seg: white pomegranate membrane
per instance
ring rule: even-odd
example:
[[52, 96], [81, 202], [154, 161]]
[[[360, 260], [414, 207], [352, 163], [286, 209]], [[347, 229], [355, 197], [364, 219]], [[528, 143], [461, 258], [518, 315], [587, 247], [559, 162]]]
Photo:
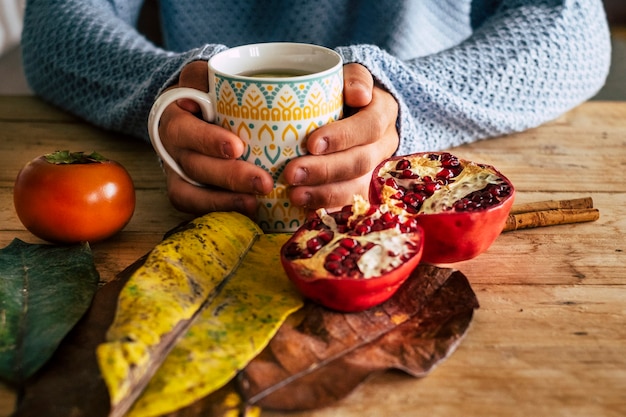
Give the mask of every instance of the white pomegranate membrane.
[[381, 200], [387, 202], [393, 212], [405, 211], [411, 214], [429, 214], [449, 211], [464, 212], [480, 211], [495, 206], [511, 194], [512, 190], [509, 184], [489, 166], [468, 162], [463, 162], [450, 153], [434, 153], [408, 156], [402, 159], [391, 160], [382, 165], [377, 174], [377, 180], [381, 186]]
[[286, 248], [285, 254], [293, 263], [301, 263], [305, 267], [301, 271], [314, 271], [323, 269], [334, 276], [367, 279], [380, 276], [396, 268], [420, 251], [420, 247], [411, 242], [404, 234], [414, 232], [417, 226], [413, 218], [393, 213], [384, 205], [376, 207], [369, 205], [361, 196], [355, 196], [355, 204], [344, 207], [341, 211], [330, 213], [323, 209], [317, 210], [317, 217], [303, 226], [303, 232], [296, 241], [292, 241]]

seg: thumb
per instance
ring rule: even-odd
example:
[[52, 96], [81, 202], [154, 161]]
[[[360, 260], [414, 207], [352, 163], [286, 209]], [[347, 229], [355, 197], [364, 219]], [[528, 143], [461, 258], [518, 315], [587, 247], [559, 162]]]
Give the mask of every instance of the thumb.
[[366, 106], [371, 102], [374, 83], [373, 77], [367, 68], [359, 64], [352, 63], [344, 66], [344, 100], [346, 105], [350, 107], [358, 108]]

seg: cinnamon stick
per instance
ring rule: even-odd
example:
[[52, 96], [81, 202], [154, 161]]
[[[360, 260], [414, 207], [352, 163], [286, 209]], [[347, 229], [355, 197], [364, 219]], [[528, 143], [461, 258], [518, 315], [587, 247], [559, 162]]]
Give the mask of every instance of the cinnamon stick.
[[599, 210], [594, 208], [574, 208], [572, 209], [555, 209], [541, 210], [510, 214], [503, 229], [504, 232], [522, 229], [557, 225], [584, 222], [594, 221], [599, 218]]
[[515, 214], [540, 211], [548, 210], [569, 209], [588, 209], [593, 208], [593, 201], [591, 197], [563, 200], [554, 200], [544, 201], [522, 204], [517, 204], [512, 207], [510, 214]]

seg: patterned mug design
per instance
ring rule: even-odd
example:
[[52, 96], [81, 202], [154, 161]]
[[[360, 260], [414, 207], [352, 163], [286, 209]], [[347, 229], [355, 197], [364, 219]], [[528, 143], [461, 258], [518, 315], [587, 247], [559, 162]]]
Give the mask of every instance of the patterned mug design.
[[215, 75], [217, 111], [216, 123], [234, 132], [248, 145], [242, 158], [263, 168], [272, 175], [275, 185], [273, 192], [259, 198], [258, 222], [262, 229], [273, 232], [282, 232], [293, 231], [304, 223], [306, 213], [302, 210], [291, 206], [286, 195], [287, 190], [281, 175], [290, 159], [306, 154], [305, 139], [313, 131], [323, 125], [337, 120], [342, 116], [343, 102], [342, 88], [343, 84], [342, 72], [338, 71], [332, 75], [314, 78], [273, 81], [247, 80], [219, 75]]

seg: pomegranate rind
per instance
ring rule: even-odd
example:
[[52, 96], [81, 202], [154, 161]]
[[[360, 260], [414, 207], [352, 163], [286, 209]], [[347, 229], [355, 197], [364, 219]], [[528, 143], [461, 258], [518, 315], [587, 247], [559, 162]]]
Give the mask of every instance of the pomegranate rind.
[[310, 271], [303, 272], [301, 268], [281, 257], [284, 268], [289, 278], [304, 297], [333, 310], [348, 313], [357, 312], [369, 309], [387, 301], [400, 287], [407, 279], [420, 262], [421, 250], [411, 258], [394, 270], [380, 277], [367, 279], [341, 278], [331, 276], [321, 277], [313, 277], [309, 275]]
[[[472, 259], [488, 250], [495, 241], [502, 231], [514, 201], [515, 189], [511, 181], [493, 166], [484, 164], [479, 165], [471, 161], [459, 159], [462, 166], [474, 168], [479, 167], [490, 172], [510, 187], [510, 193], [497, 204], [485, 209], [475, 211], [459, 212], [452, 210], [429, 213], [414, 213], [417, 222], [424, 230], [424, 249], [422, 257], [422, 262], [433, 264], [443, 264], [454, 263]], [[393, 166], [396, 162], [405, 159], [415, 159], [429, 155], [440, 155], [448, 152], [425, 152], [409, 155], [392, 157], [382, 162], [373, 172], [370, 188], [370, 201], [374, 204], [386, 204], [394, 208], [394, 202], [390, 198], [391, 194], [387, 187], [381, 185], [379, 178], [384, 177], [389, 166]]]
[[[323, 267], [323, 260], [317, 259], [293, 259], [287, 253], [289, 245], [307, 238], [311, 235], [311, 231], [307, 230], [305, 224], [281, 247], [281, 259], [282, 265], [288, 277], [305, 297], [330, 309], [342, 312], [357, 312], [371, 308], [388, 300], [407, 279], [420, 262], [424, 246], [424, 233], [421, 227], [417, 226], [410, 232], [392, 231], [393, 236], [389, 236], [388, 242], [400, 238], [411, 245], [411, 255], [390, 270], [384, 272], [379, 275], [367, 277], [361, 276], [336, 276], [332, 274]], [[381, 244], [386, 249], [384, 240]]]
[[427, 214], [418, 215], [417, 221], [424, 230], [425, 238], [425, 246], [422, 261], [426, 263], [437, 264], [454, 263], [472, 259], [487, 251], [502, 232], [514, 200], [514, 189], [510, 196], [498, 205], [481, 212]]

